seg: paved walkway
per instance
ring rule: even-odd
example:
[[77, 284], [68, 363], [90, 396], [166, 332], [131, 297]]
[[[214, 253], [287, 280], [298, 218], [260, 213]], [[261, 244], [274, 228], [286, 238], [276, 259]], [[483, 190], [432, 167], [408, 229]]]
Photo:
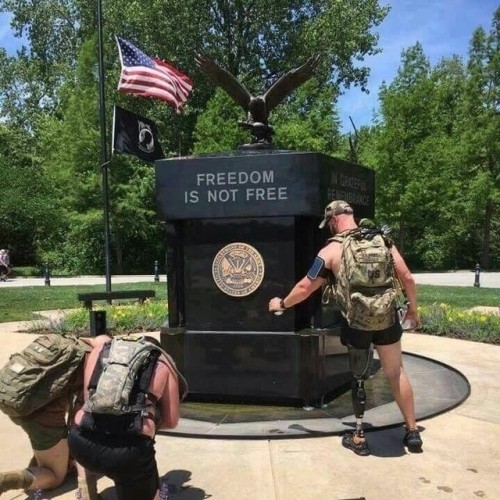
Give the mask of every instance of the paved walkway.
[[[424, 454], [407, 454], [401, 443], [403, 432], [401, 428], [368, 433], [368, 438], [372, 451], [372, 457], [359, 457], [343, 448], [337, 436], [299, 439], [255, 440], [220, 439], [200, 439], [157, 435], [157, 455], [160, 472], [177, 490], [173, 500], [200, 500], [206, 498], [221, 500], [340, 500], [365, 498], [369, 500], [405, 500], [498, 498], [498, 472], [500, 468], [500, 379], [497, 372], [500, 361], [500, 346], [496, 346], [416, 334], [405, 334], [403, 346], [405, 350], [447, 363], [459, 370], [470, 380], [472, 395], [461, 405], [445, 414], [420, 422], [424, 444]], [[30, 457], [29, 443], [25, 435], [2, 414], [0, 414], [0, 439], [3, 447], [0, 456], [0, 470], [24, 466]], [[32, 339], [32, 335], [8, 331], [0, 325], [1, 344], [0, 363], [4, 364], [9, 354], [27, 345]], [[75, 481], [71, 479], [57, 491], [42, 498], [74, 499]], [[114, 499], [112, 483], [105, 477], [98, 482], [106, 500]], [[2, 500], [26, 499], [26, 495], [19, 491], [2, 494]]]
[[[473, 287], [475, 280], [475, 273], [470, 271], [453, 271], [455, 272], [433, 273], [414, 273], [415, 280], [417, 284], [424, 284], [446, 286], [468, 286]], [[480, 287], [487, 288], [500, 288], [500, 272], [481, 272], [479, 276], [479, 281]]]
[[[407, 454], [401, 443], [403, 430], [398, 428], [368, 433], [372, 457], [359, 457], [342, 447], [339, 436], [274, 440], [202, 439], [157, 435], [157, 455], [160, 472], [177, 490], [173, 500], [200, 500], [206, 498], [217, 500], [350, 500], [364, 498], [368, 500], [419, 500], [436, 499], [465, 500], [480, 498], [498, 499], [498, 472], [500, 468], [500, 379], [497, 372], [500, 362], [500, 346], [495, 346], [416, 334], [405, 334], [403, 346], [405, 350], [432, 358], [454, 366], [468, 378], [472, 387], [471, 396], [461, 405], [445, 414], [420, 422], [424, 444], [424, 454]], [[26, 465], [30, 455], [28, 439], [6, 416], [0, 413], [0, 471]], [[28, 344], [34, 338], [31, 334], [8, 332], [0, 326], [1, 343], [0, 364], [4, 363], [10, 354]], [[58, 490], [43, 498], [74, 499], [75, 480], [71, 479]], [[106, 500], [114, 499], [112, 483], [105, 477], [98, 482]], [[25, 499], [26, 495], [19, 491], [4, 493], [2, 500]]]
[[[455, 272], [432, 273], [413, 273], [417, 284], [426, 284], [448, 286], [474, 286], [475, 277], [475, 273], [470, 271], [453, 271]], [[103, 276], [77, 276], [79, 277], [50, 278], [51, 286], [88, 285], [106, 285], [106, 278]], [[0, 282], [0, 290], [4, 287], [45, 286], [45, 280], [43, 276], [39, 278], [14, 278], [10, 279], [6, 282]], [[118, 283], [154, 282], [154, 275], [116, 275], [111, 277], [111, 285]], [[480, 286], [486, 288], [500, 288], [500, 272], [480, 272]], [[160, 282], [166, 283], [166, 275], [159, 275]]]
[[[93, 285], [106, 285], [106, 280], [105, 276], [77, 276], [75, 277], [50, 277], [50, 286]], [[0, 282], [0, 290], [4, 287], [22, 287], [45, 286], [45, 277], [33, 278], [28, 278], [18, 277], [16, 278], [10, 278], [5, 282]], [[116, 275], [111, 277], [111, 285], [121, 283], [154, 282], [154, 275]], [[160, 282], [166, 283], [166, 275], [159, 275]]]
[[[265, 439], [255, 440], [190, 438], [159, 435], [156, 440], [157, 457], [160, 472], [174, 488], [173, 500], [201, 500], [207, 498], [218, 500], [350, 500], [358, 499], [377, 500], [425, 500], [432, 499], [466, 500], [482, 498], [498, 499], [498, 473], [500, 469], [500, 386], [500, 346], [496, 346], [424, 335], [406, 333], [403, 340], [403, 349], [449, 364], [463, 373], [471, 383], [471, 395], [463, 404], [444, 414], [420, 422], [424, 444], [424, 454], [407, 454], [402, 445], [403, 430], [398, 428], [368, 433], [368, 439], [372, 452], [371, 457], [359, 457], [342, 447], [338, 436], [294, 439]], [[0, 412], [0, 471], [26, 466], [30, 456], [28, 438]], [[27, 345], [35, 336], [18, 332], [22, 324], [0, 324], [0, 364], [4, 364], [9, 355]], [[75, 499], [75, 480], [70, 478], [60, 489], [42, 498]], [[107, 500], [115, 499], [111, 481], [104, 478], [99, 480], [99, 489]], [[2, 494], [2, 500], [26, 499], [26, 495], [19, 491]], [[474, 273], [463, 273], [461, 279], [465, 287]], [[489, 286], [500, 287], [500, 274], [496, 279]]]

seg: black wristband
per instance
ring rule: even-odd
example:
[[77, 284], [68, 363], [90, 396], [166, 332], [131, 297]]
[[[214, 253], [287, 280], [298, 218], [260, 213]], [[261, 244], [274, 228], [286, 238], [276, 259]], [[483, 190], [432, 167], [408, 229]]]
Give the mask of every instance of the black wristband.
[[286, 308], [284, 303], [284, 299], [281, 299], [280, 302], [280, 308], [284, 310], [288, 309]]

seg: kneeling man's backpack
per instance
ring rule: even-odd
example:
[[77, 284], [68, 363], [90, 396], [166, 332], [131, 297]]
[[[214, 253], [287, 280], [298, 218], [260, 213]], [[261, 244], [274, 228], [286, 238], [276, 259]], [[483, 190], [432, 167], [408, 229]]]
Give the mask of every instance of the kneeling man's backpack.
[[83, 409], [85, 413], [80, 426], [83, 428], [107, 434], [137, 434], [141, 431], [144, 417], [149, 416], [146, 407], [149, 386], [158, 360], [162, 354], [166, 356], [170, 365], [177, 373], [180, 385], [184, 385], [184, 397], [187, 390], [187, 385], [171, 357], [157, 345], [143, 337], [132, 336], [115, 337], [104, 345], [97, 361], [88, 386], [89, 398], [84, 405]]
[[350, 327], [361, 330], [372, 331], [385, 329], [393, 325], [396, 319], [396, 309], [397, 287], [395, 277], [393, 258], [390, 250], [391, 242], [386, 239], [381, 230], [357, 229], [334, 237], [330, 240], [341, 242], [343, 250], [339, 272], [333, 288], [333, 295], [340, 305], [344, 316]]
[[67, 386], [75, 371], [80, 365], [87, 348], [76, 336], [55, 334], [48, 334], [37, 338], [23, 350], [12, 355], [7, 363], [0, 371], [0, 410], [12, 417], [25, 417], [40, 409], [58, 397]]

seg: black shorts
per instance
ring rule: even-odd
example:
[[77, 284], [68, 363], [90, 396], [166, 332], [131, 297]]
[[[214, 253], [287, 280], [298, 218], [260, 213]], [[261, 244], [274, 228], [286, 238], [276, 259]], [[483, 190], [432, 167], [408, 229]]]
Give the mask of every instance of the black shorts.
[[395, 319], [395, 323], [387, 329], [374, 331], [367, 331], [351, 328], [348, 324], [346, 319], [342, 316], [341, 321], [341, 343], [346, 346], [349, 345], [358, 349], [368, 349], [372, 343], [376, 346], [379, 345], [390, 345], [396, 343], [401, 339], [403, 331], [398, 318]]
[[114, 481], [118, 500], [152, 500], [159, 488], [159, 476], [155, 457], [154, 440], [146, 437], [138, 436], [121, 436], [107, 435], [81, 429], [73, 426], [68, 435], [68, 443], [72, 457], [84, 467], [90, 471], [103, 474]]

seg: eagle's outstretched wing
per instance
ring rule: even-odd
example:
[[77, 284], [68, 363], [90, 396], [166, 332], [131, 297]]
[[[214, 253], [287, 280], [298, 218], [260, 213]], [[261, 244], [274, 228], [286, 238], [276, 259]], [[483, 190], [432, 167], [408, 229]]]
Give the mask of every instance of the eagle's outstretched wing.
[[249, 103], [251, 96], [246, 87], [242, 84], [228, 71], [221, 67], [214, 61], [204, 54], [195, 54], [195, 61], [199, 69], [216, 85], [224, 89], [232, 98], [235, 102], [243, 108], [245, 112], [248, 112]]
[[264, 99], [266, 103], [267, 112], [269, 113], [274, 108], [281, 102], [294, 90], [309, 79], [313, 75], [314, 71], [318, 64], [321, 56], [317, 54], [312, 56], [302, 65], [288, 72], [282, 76], [268, 89], [264, 95]]

